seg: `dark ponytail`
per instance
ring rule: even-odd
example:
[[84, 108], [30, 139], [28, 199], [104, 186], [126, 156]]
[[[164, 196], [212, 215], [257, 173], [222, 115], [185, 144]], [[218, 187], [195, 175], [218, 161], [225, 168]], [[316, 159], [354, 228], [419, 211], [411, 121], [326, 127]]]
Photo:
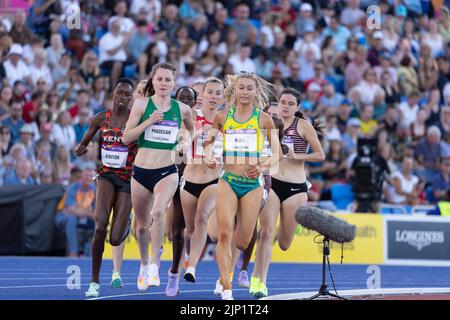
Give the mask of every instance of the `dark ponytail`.
[[[325, 136], [325, 124], [321, 121], [317, 121], [316, 119], [312, 118], [309, 119], [305, 117], [305, 115], [299, 110], [295, 112], [294, 116], [301, 119], [308, 121], [310, 121], [318, 136]], [[297, 101], [297, 106], [298, 104], [299, 108], [303, 98], [300, 92], [294, 88], [288, 87], [281, 92], [280, 97], [285, 94], [289, 94], [295, 97]]]
[[282, 143], [283, 138], [284, 134], [284, 124], [282, 120], [278, 118], [274, 117], [272, 117], [274, 123], [276, 128], [278, 131], [278, 136], [280, 144], [280, 146], [282, 150], [282, 154], [284, 155], [288, 153], [289, 151], [289, 147], [286, 145]]
[[147, 83], [144, 89], [144, 95], [147, 97], [153, 96], [155, 93], [155, 91], [152, 80], [157, 70], [161, 68], [166, 69], [172, 71], [172, 72], [175, 78], [176, 72], [176, 67], [173, 65], [169, 63], [158, 63], [152, 67]]

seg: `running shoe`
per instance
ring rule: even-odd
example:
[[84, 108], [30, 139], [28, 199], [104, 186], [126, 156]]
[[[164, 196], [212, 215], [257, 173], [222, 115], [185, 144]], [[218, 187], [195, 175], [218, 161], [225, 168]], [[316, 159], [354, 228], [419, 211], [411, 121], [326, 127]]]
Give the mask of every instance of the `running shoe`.
[[92, 282], [91, 281], [88, 291], [85, 292], [85, 296], [88, 298], [95, 298], [99, 296], [99, 292], [100, 286], [98, 283]]
[[141, 291], [145, 291], [148, 287], [148, 277], [149, 279], [148, 265], [141, 265], [139, 274], [137, 282], [138, 289]]
[[234, 300], [232, 294], [232, 290], [224, 290], [222, 294], [222, 300]]
[[301, 234], [302, 230], [302, 226], [299, 224], [298, 224], [295, 231], [295, 235], [299, 236]]
[[250, 282], [250, 286], [249, 291], [252, 295], [258, 290], [260, 282], [259, 278], [253, 277], [251, 277]]
[[172, 297], [177, 295], [178, 293], [179, 295], [179, 279], [178, 274], [172, 274], [169, 269], [168, 276], [168, 281], [166, 289], [166, 296]]
[[158, 265], [156, 264], [150, 264], [148, 270], [148, 279], [147, 281], [148, 287], [153, 286], [159, 287], [160, 285], [160, 281], [158, 269]]
[[110, 284], [111, 288], [115, 288], [116, 289], [121, 288], [123, 287], [123, 283], [121, 279], [120, 274], [119, 272], [113, 272], [112, 277], [111, 283]]
[[248, 277], [248, 273], [247, 270], [241, 270], [238, 275], [238, 283], [239, 287], [251, 288], [250, 287], [250, 282]]
[[218, 295], [218, 296], [222, 295], [223, 291], [223, 287], [220, 281], [220, 280], [219, 278], [216, 282], [216, 286], [214, 290], [214, 295]]
[[262, 282], [260, 282], [259, 286], [256, 292], [254, 293], [253, 294], [254, 297], [258, 299], [269, 296], [268, 295], [268, 289], [264, 283]]
[[188, 267], [184, 276], [184, 279], [189, 282], [195, 283], [195, 268], [193, 267]]

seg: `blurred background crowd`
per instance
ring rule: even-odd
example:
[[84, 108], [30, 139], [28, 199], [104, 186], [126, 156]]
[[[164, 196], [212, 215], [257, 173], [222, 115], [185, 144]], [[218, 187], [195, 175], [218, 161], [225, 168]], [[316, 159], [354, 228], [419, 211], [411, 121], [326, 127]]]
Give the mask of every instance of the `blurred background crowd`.
[[[228, 74], [242, 71], [253, 72], [273, 83], [277, 96], [286, 86], [301, 90], [304, 97], [300, 107], [305, 114], [326, 123], [327, 135], [322, 140], [326, 156], [325, 162], [309, 165], [309, 180], [313, 185], [310, 195], [311, 201], [333, 201], [339, 209], [341, 205], [335, 195], [342, 194], [342, 186], [351, 185], [353, 161], [357, 155], [357, 137], [377, 138], [376, 157], [384, 163], [386, 179], [382, 187], [382, 202], [401, 205], [431, 204], [450, 199], [450, 28], [449, 1], [439, 0], [345, 0], [280, 0], [234, 1], [192, 0], [176, 1], [142, 0], [35, 0], [28, 12], [20, 11], [0, 14], [0, 186], [49, 184], [58, 183], [66, 186], [83, 181], [83, 171], [94, 169], [99, 150], [94, 147], [83, 157], [75, 158], [72, 151], [88, 128], [89, 120], [95, 113], [112, 108], [111, 88], [119, 77], [124, 76], [139, 80], [146, 79], [153, 65], [160, 62], [170, 62], [177, 66], [177, 86], [191, 86], [211, 76], [222, 78]], [[367, 7], [377, 4], [379, 17], [367, 13]], [[375, 29], [369, 17], [380, 24]], [[79, 9], [80, 17], [72, 16]]]

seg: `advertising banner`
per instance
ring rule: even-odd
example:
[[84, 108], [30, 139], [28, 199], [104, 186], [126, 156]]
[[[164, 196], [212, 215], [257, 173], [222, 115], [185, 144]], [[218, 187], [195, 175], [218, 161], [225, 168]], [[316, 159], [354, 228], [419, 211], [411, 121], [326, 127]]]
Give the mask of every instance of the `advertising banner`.
[[385, 219], [385, 239], [384, 243], [385, 261], [388, 264], [427, 265], [450, 265], [450, 218], [444, 217], [430, 217], [402, 216], [387, 216]]

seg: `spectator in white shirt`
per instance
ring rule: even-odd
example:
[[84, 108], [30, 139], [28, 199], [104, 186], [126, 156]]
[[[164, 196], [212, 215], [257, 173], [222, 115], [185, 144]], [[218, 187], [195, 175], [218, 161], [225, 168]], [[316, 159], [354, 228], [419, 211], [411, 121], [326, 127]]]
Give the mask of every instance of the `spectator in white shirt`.
[[126, 50], [130, 34], [124, 34], [120, 32], [121, 28], [121, 18], [117, 18], [110, 20], [109, 27], [109, 32], [102, 37], [99, 42], [99, 61], [101, 68], [111, 70], [111, 82], [113, 85], [122, 74], [124, 65], [127, 59]]
[[348, 0], [347, 3], [347, 7], [341, 12], [340, 19], [340, 23], [347, 27], [350, 30], [358, 24], [361, 18], [365, 16], [365, 15], [364, 11], [359, 8], [360, 1], [358, 0]]
[[147, 15], [147, 21], [150, 21], [155, 27], [158, 23], [161, 15], [161, 1], [157, 0], [133, 0], [130, 7], [130, 11], [132, 15], [136, 15], [139, 13], [145, 12]]
[[109, 26], [112, 22], [112, 21], [118, 18], [120, 18], [120, 32], [123, 33], [131, 33], [131, 31], [133, 31], [135, 24], [133, 20], [127, 17], [126, 18], [127, 8], [127, 1], [123, 0], [118, 0], [115, 5], [114, 8], [114, 12], [117, 14], [108, 20], [108, 24]]
[[8, 55], [8, 59], [3, 64], [5, 70], [6, 76], [11, 86], [13, 86], [14, 82], [18, 80], [24, 81], [25, 80], [31, 83], [31, 76], [30, 71], [26, 63], [22, 60], [23, 50], [21, 44], [13, 44], [10, 50]]
[[431, 48], [433, 56], [435, 56], [444, 49], [444, 39], [442, 35], [439, 33], [437, 22], [433, 20], [430, 20], [428, 24], [428, 29], [429, 31], [424, 33], [422, 36], [422, 43], [426, 44]]
[[400, 123], [403, 128], [409, 128], [413, 122], [415, 122], [417, 118], [417, 116], [419, 109], [418, 103], [420, 99], [420, 92], [416, 91], [414, 91], [408, 96], [408, 100], [399, 104], [398, 109], [399, 113]]
[[54, 124], [52, 128], [52, 138], [54, 142], [58, 145], [62, 145], [66, 146], [70, 150], [75, 146], [76, 140], [76, 135], [73, 127], [71, 123], [72, 119], [70, 113], [67, 111], [62, 111], [58, 116], [57, 123]]
[[409, 157], [405, 157], [402, 166], [402, 170], [394, 172], [391, 176], [391, 180], [392, 188], [390, 193], [389, 191], [389, 202], [394, 204], [409, 205], [413, 205], [417, 202], [420, 189], [420, 181], [418, 177], [412, 173], [414, 162], [413, 158]]
[[238, 54], [234, 54], [229, 58], [228, 63], [230, 63], [233, 67], [233, 72], [235, 73], [239, 73], [242, 71], [250, 73], [255, 73], [256, 71], [255, 63], [250, 59], [251, 49], [249, 45], [245, 43], [241, 45], [241, 46]]
[[384, 92], [381, 86], [377, 82], [377, 76], [375, 70], [372, 68], [368, 68], [364, 73], [363, 78], [356, 87], [360, 94], [361, 102], [364, 104], [366, 104], [373, 105], [378, 95], [378, 100], [384, 100]]
[[298, 57], [302, 57], [305, 58], [306, 54], [307, 51], [310, 50], [314, 51], [314, 59], [317, 60], [321, 60], [321, 50], [319, 46], [316, 42], [315, 35], [315, 31], [313, 27], [314, 26], [308, 26], [304, 28], [304, 32], [303, 39], [300, 39], [296, 41], [293, 48], [296, 53], [297, 53]]
[[49, 68], [46, 62], [46, 51], [43, 49], [38, 49], [35, 53], [35, 58], [34, 62], [30, 67], [29, 69], [31, 74], [33, 85], [37, 86], [37, 84], [38, 80], [42, 78], [46, 80], [47, 84], [51, 87], [53, 83], [52, 76]]

